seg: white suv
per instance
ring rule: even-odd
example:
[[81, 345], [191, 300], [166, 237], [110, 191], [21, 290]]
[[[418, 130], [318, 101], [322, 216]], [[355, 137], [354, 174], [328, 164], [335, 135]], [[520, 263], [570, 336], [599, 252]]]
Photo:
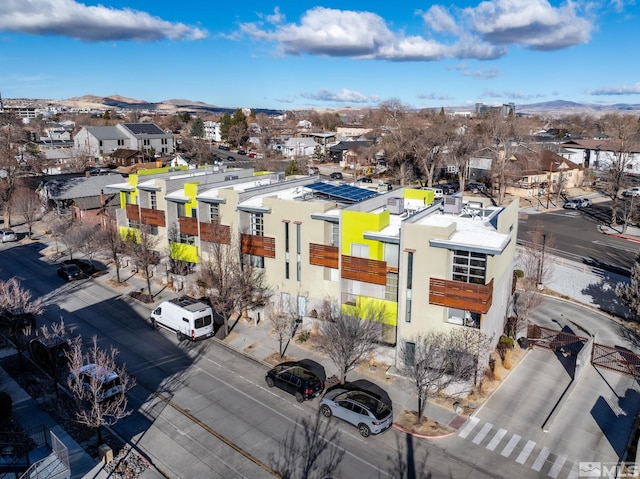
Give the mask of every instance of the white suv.
[[624, 191], [623, 190], [622, 195], [626, 197], [635, 197], [640, 195], [640, 187], [633, 187]]

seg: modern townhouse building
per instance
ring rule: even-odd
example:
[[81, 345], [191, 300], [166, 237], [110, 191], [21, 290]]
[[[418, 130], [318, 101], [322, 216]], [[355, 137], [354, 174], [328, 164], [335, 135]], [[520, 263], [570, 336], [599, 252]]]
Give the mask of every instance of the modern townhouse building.
[[100, 161], [106, 156], [119, 149], [137, 150], [147, 155], [156, 154], [164, 156], [174, 153], [174, 144], [172, 135], [164, 132], [159, 126], [153, 123], [123, 123], [113, 126], [85, 126], [74, 136], [74, 145], [76, 150], [84, 153]]
[[[127, 182], [109, 186], [121, 192], [122, 211], [117, 215], [122, 231], [145, 224], [154, 226], [164, 250], [169, 249], [173, 258], [196, 264], [209, 255], [214, 244], [236, 244], [245, 260], [263, 269], [274, 300], [297, 304], [297, 313], [302, 322], [309, 322], [326, 300], [345, 305], [373, 306], [384, 310], [384, 331], [380, 341], [391, 347], [404, 346], [430, 329], [465, 327], [479, 329], [496, 343], [503, 330], [513, 286], [513, 263], [517, 230], [517, 202], [504, 206], [492, 206], [487, 199], [468, 199], [459, 194], [434, 203], [434, 191], [403, 188], [383, 193], [350, 185], [320, 181], [315, 177], [286, 177], [281, 173], [259, 174], [250, 169], [159, 172], [129, 177]], [[167, 234], [172, 225], [177, 234]]]

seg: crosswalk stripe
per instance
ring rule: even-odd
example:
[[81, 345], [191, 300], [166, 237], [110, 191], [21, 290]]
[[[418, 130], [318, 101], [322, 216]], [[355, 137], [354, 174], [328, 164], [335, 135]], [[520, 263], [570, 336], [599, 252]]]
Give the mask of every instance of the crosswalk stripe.
[[480, 431], [475, 437], [472, 441], [475, 444], [480, 444], [485, 437], [493, 427], [493, 425], [489, 423], [486, 423]]
[[541, 469], [550, 453], [550, 451], [547, 447], [543, 447], [535, 461], [533, 465], [532, 464], [532, 469], [539, 472]]
[[536, 444], [536, 442], [531, 440], [529, 440], [523, 449], [520, 453], [516, 460], [516, 462], [520, 464], [524, 464], [528, 458]]
[[559, 474], [567, 459], [567, 456], [558, 456], [551, 469], [547, 475], [555, 479], [557, 478]]
[[520, 440], [521, 436], [514, 434], [511, 438], [508, 443], [504, 448], [501, 453], [501, 455], [508, 458]]
[[567, 479], [575, 479], [578, 477], [579, 469], [579, 465], [576, 461], [576, 463], [574, 463], [568, 476]]
[[494, 450], [505, 435], [507, 431], [506, 429], [499, 429], [490, 442], [486, 447], [486, 449], [493, 451]]
[[474, 417], [469, 419], [469, 420], [465, 425], [460, 431], [458, 435], [462, 438], [466, 438], [477, 424], [479, 423], [479, 419]]

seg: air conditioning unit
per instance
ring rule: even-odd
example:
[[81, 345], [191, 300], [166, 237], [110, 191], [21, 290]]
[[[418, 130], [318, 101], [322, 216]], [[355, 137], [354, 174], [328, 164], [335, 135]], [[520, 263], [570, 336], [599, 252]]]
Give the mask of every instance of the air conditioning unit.
[[387, 207], [391, 214], [400, 215], [404, 213], [404, 198], [394, 197], [387, 200]]
[[445, 195], [443, 202], [443, 212], [446, 214], [454, 214], [458, 215], [462, 212], [463, 200], [461, 193], [458, 193], [453, 195]]

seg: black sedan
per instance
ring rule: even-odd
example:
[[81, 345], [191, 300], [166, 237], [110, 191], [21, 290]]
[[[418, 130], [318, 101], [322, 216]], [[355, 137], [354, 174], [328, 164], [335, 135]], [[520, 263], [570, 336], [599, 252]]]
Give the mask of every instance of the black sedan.
[[57, 270], [57, 275], [61, 278], [68, 282], [79, 279], [83, 278], [83, 273], [81, 269], [77, 265], [73, 264], [62, 264]]
[[303, 362], [285, 362], [276, 366], [267, 372], [265, 379], [268, 386], [272, 387], [276, 386], [281, 389], [295, 396], [296, 400], [300, 402], [311, 399], [321, 394], [324, 388], [324, 384], [317, 375], [310, 370]]

